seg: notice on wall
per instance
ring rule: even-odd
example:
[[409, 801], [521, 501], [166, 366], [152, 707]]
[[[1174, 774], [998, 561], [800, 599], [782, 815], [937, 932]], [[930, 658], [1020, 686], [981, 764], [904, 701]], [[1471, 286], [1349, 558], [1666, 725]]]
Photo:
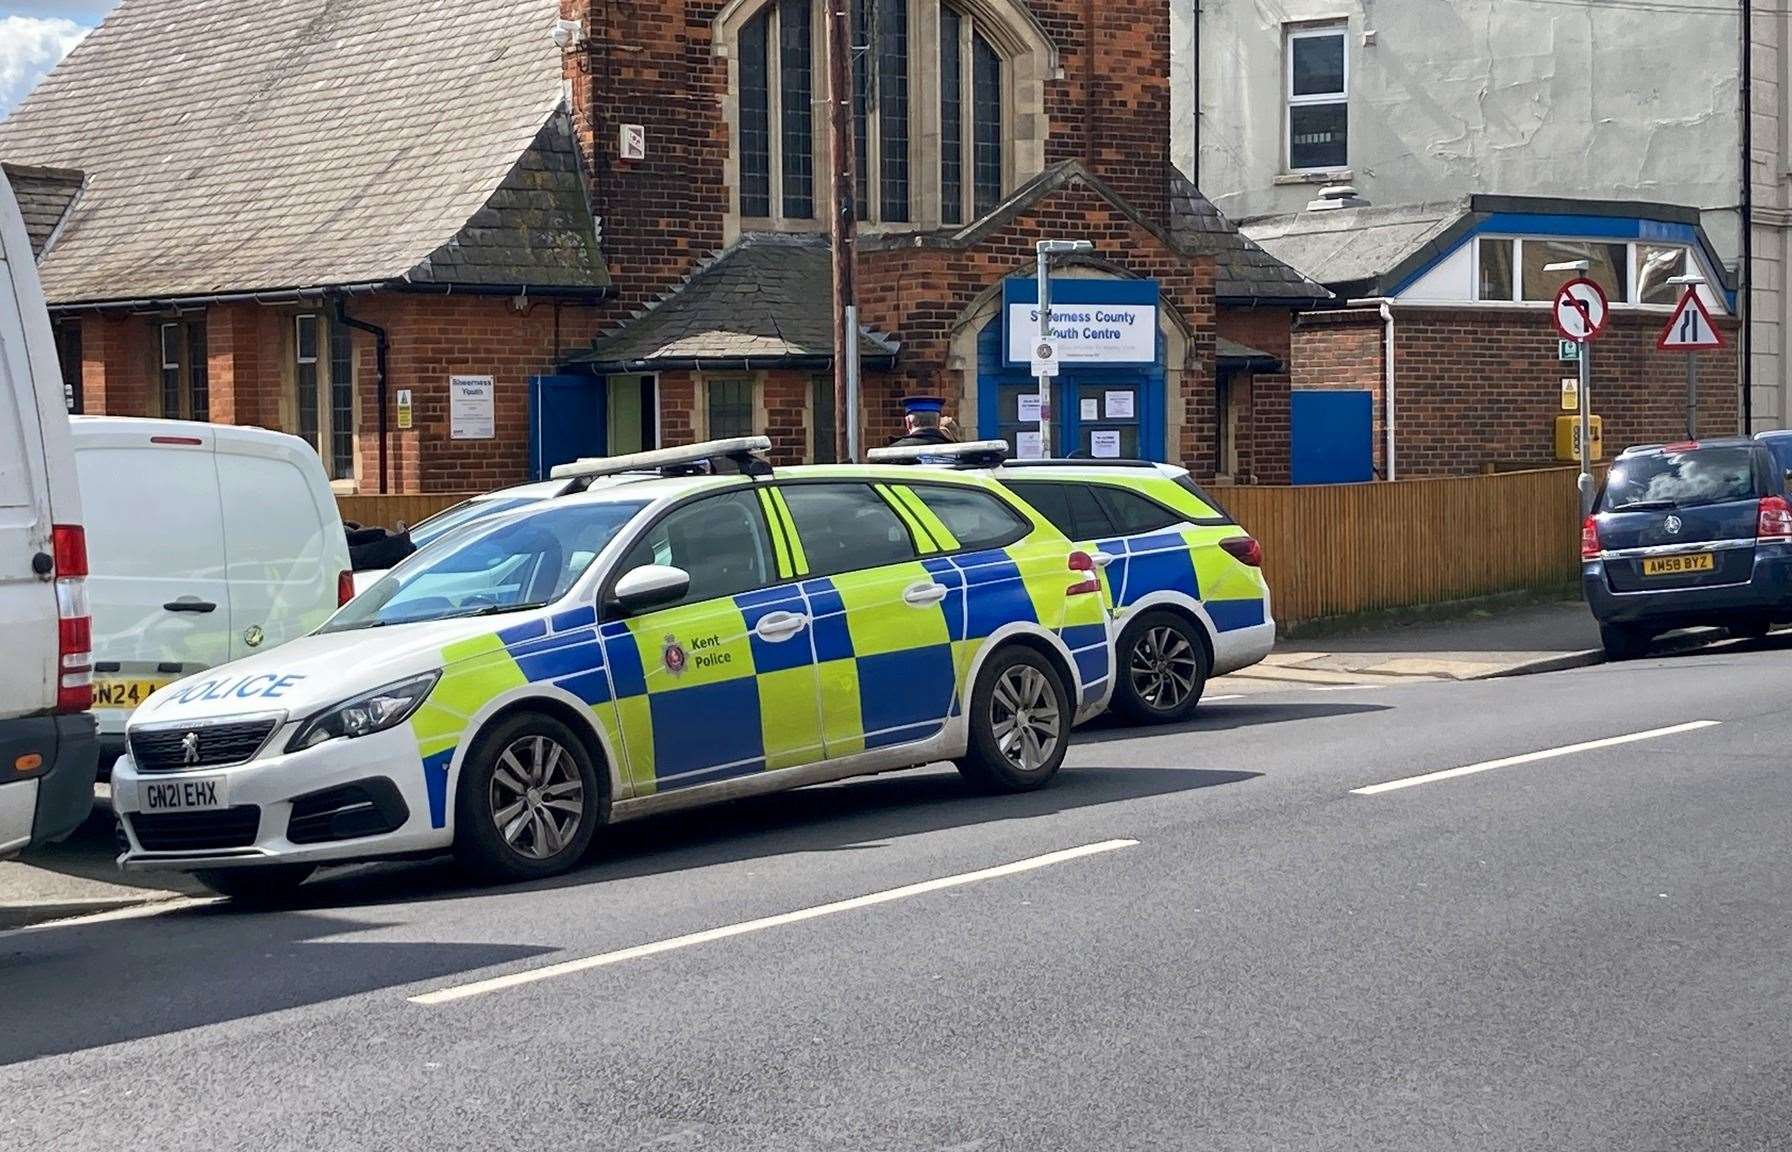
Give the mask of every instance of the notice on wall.
[[1044, 456], [1043, 445], [1040, 433], [1036, 430], [1030, 431], [1019, 431], [1016, 435], [1016, 457], [1023, 460], [1040, 459]]
[[1023, 393], [1018, 396], [1017, 420], [1024, 423], [1036, 423], [1042, 419], [1042, 413], [1043, 409], [1042, 398], [1038, 393]]
[[1134, 393], [1130, 391], [1107, 391], [1104, 395], [1105, 419], [1132, 419], [1135, 415]]
[[1091, 432], [1091, 453], [1094, 458], [1105, 459], [1119, 458], [1121, 454], [1120, 432], [1116, 430], [1096, 430]]
[[411, 389], [398, 389], [396, 393], [396, 409], [397, 429], [402, 430], [411, 430], [414, 424], [413, 393]]
[[[1157, 308], [1155, 303], [1080, 304], [1076, 303], [1053, 303], [1050, 338], [1057, 343], [1057, 360], [1064, 364], [1116, 363], [1145, 364], [1155, 362], [1157, 350]], [[1040, 337], [1040, 311], [1035, 303], [1011, 302], [1008, 307], [1009, 361], [1015, 364], [1031, 364], [1035, 345]]]
[[1083, 421], [1094, 421], [1100, 419], [1099, 402], [1096, 398], [1086, 398], [1081, 401], [1080, 408], [1080, 416]]
[[1562, 411], [1569, 412], [1578, 411], [1579, 382], [1577, 377], [1561, 377], [1560, 381], [1561, 395], [1560, 403]]
[[455, 376], [450, 377], [450, 434], [452, 440], [487, 440], [495, 438], [495, 385], [492, 376]]

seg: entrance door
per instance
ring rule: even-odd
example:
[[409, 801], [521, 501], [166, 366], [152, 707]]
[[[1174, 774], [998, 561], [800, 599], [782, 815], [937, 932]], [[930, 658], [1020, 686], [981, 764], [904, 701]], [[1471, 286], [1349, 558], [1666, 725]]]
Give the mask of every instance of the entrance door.
[[606, 403], [608, 455], [615, 456], [652, 450], [658, 447], [657, 412], [657, 381], [653, 375], [638, 376], [613, 376], [608, 378]]
[[[1144, 368], [1065, 364], [1053, 387], [1052, 455], [1059, 458], [1121, 458], [1164, 459], [1166, 411], [1165, 375], [1161, 361], [1163, 340], [1158, 339], [1160, 363]], [[1031, 398], [1037, 395], [1037, 384], [1026, 365], [1004, 365], [1001, 356], [1002, 325], [999, 318], [991, 320], [979, 337], [978, 438], [1007, 439], [1016, 457], [1024, 457], [1022, 435], [1037, 431], [1036, 409]]]
[[580, 459], [606, 454], [605, 410], [600, 393], [602, 382], [590, 376], [538, 376], [530, 379], [530, 471], [533, 479], [546, 479], [554, 467]]

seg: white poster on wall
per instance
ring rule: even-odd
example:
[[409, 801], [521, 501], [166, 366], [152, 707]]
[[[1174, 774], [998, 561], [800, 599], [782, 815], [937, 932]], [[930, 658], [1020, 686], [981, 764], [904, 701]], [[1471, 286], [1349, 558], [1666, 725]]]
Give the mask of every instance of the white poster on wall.
[[1024, 423], [1036, 423], [1042, 419], [1042, 397], [1036, 393], [1023, 393], [1018, 396], [1017, 415], [1017, 420]]
[[455, 375], [450, 377], [450, 434], [452, 440], [487, 440], [495, 438], [495, 384], [492, 376], [467, 376]]
[[[1152, 363], [1156, 360], [1157, 308], [1151, 304], [1053, 304], [1050, 336], [1058, 343], [1058, 360], [1063, 364], [1092, 363]], [[1011, 363], [1030, 364], [1034, 346], [1040, 336], [1038, 306], [1030, 303], [1010, 303], [1008, 321]]]
[[1080, 415], [1082, 420], [1086, 422], [1092, 422], [1100, 419], [1099, 406], [1099, 401], [1093, 398], [1085, 398], [1080, 401]]
[[1016, 435], [1016, 455], [1018, 459], [1026, 460], [1043, 458], [1044, 452], [1040, 433], [1036, 430], [1030, 431], [1019, 431]]
[[1105, 396], [1106, 419], [1132, 419], [1135, 415], [1134, 393], [1130, 391], [1106, 391]]
[[1120, 433], [1116, 430], [1096, 430], [1091, 432], [1091, 453], [1094, 458], [1115, 459], [1121, 455]]

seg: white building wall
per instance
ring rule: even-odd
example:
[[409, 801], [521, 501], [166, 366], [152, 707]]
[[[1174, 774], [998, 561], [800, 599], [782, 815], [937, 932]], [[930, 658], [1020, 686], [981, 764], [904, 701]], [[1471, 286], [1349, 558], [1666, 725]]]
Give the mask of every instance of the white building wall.
[[1788, 171], [1792, 169], [1792, 116], [1789, 112], [1788, 68], [1792, 68], [1792, 14], [1759, 4], [1751, 22], [1753, 136], [1751, 166], [1754, 199], [1753, 262], [1754, 271], [1751, 298], [1751, 398], [1754, 430], [1792, 427], [1792, 405], [1788, 404], [1792, 367], [1785, 350], [1786, 333], [1792, 330], [1792, 298], [1784, 290], [1786, 270], [1792, 260], [1792, 194], [1788, 188]]
[[[1707, 4], [1685, 14], [1633, 3], [1565, 4], [1557, 0], [1172, 0], [1174, 154], [1178, 163], [1232, 219], [1302, 210], [1321, 182], [1350, 181], [1371, 203], [1391, 205], [1482, 193], [1650, 200], [1709, 209], [1705, 226], [1726, 261], [1738, 253], [1740, 17]], [[1349, 166], [1334, 177], [1286, 174], [1283, 36], [1287, 23], [1347, 20], [1350, 77]], [[1200, 4], [1198, 167], [1196, 161], [1196, 3]]]

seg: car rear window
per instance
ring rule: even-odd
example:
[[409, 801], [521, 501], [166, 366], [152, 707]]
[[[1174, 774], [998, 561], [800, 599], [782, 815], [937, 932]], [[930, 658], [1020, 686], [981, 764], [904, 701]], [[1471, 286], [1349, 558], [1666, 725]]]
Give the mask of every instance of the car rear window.
[[1618, 459], [1608, 477], [1601, 509], [1610, 512], [1647, 509], [1653, 507], [1677, 507], [1750, 499], [1757, 495], [1754, 467], [1755, 451], [1746, 445], [1666, 451]]

